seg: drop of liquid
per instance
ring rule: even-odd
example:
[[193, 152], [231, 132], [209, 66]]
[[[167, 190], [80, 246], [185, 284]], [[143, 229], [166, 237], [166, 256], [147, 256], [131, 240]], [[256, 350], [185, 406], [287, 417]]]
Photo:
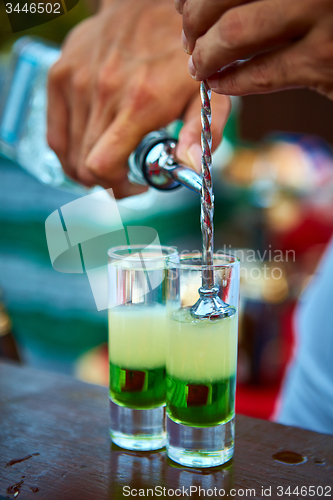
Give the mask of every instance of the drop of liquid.
[[301, 455], [297, 453], [289, 451], [282, 451], [273, 455], [272, 458], [277, 461], [283, 463], [290, 465], [298, 465], [307, 462], [307, 457]]
[[18, 463], [22, 462], [31, 458], [32, 458], [32, 455], [28, 455], [22, 458], [13, 459], [9, 461], [6, 465], [7, 466], [11, 466]]
[[7, 488], [7, 493], [10, 494], [14, 494], [14, 497], [17, 497], [20, 492], [20, 489], [22, 485], [24, 482], [22, 479], [21, 481]]
[[318, 459], [314, 461], [315, 464], [320, 465], [325, 465], [326, 463], [327, 462], [323, 459]]
[[33, 493], [36, 493], [41, 490], [37, 487], [30, 487], [30, 489], [31, 489]]
[[41, 454], [39, 453], [33, 453], [24, 457], [10, 460], [6, 465], [7, 466], [11, 466], [29, 459], [33, 457], [33, 456], [37, 456]]

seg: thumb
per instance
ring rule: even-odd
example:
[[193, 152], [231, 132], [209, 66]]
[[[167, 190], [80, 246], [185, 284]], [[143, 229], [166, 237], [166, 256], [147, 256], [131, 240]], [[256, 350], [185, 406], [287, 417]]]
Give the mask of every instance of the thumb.
[[[179, 138], [176, 150], [176, 157], [180, 162], [189, 166], [199, 173], [201, 173], [201, 157], [202, 153], [201, 144], [201, 104], [200, 93], [190, 102], [184, 116], [184, 125], [180, 132]], [[212, 150], [214, 151], [220, 144], [224, 128], [230, 113], [231, 107], [231, 102], [228, 96], [212, 93], [211, 103], [212, 111], [212, 122], [211, 126], [212, 136]]]

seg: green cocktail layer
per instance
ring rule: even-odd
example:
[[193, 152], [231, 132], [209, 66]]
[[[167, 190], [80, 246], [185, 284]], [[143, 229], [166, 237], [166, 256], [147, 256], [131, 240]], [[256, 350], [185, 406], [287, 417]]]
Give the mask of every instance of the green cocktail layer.
[[217, 425], [228, 421], [233, 417], [235, 404], [235, 387], [236, 379], [235, 375], [228, 378], [211, 383], [198, 384], [197, 382], [191, 383], [167, 375], [166, 379], [167, 393], [167, 407], [168, 415], [175, 421], [181, 424], [202, 427]]
[[158, 407], [165, 404], [166, 395], [165, 378], [165, 367], [147, 370], [134, 370], [126, 369], [110, 363], [110, 395], [117, 404], [131, 408], [138, 409], [149, 409]]

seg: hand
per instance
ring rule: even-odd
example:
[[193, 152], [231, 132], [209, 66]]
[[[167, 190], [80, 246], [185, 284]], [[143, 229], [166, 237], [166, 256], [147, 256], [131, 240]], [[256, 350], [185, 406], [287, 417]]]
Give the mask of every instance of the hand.
[[180, 0], [178, 7], [183, 14], [184, 44], [188, 52], [192, 53], [189, 63], [189, 71], [196, 80], [208, 79], [209, 84], [214, 92], [231, 95], [242, 95], [275, 91], [292, 87], [307, 87], [315, 89], [333, 100], [333, 0], [264, 0], [247, 2], [243, 0]]
[[[187, 57], [182, 50], [180, 42], [181, 20], [174, 9], [172, 0], [139, 0], [109, 0], [96, 15], [80, 24], [71, 32], [64, 45], [60, 59], [51, 69], [49, 74], [48, 141], [50, 146], [57, 154], [66, 173], [74, 179], [88, 186], [98, 184], [112, 189], [117, 198], [142, 192], [144, 188], [130, 184], [127, 178], [127, 160], [130, 154], [148, 132], [158, 129], [182, 116], [185, 122], [177, 149], [177, 155], [179, 160], [195, 168], [200, 167], [200, 108], [199, 85], [189, 77], [187, 69]], [[215, 148], [219, 143], [223, 128], [229, 112], [230, 105], [227, 99], [216, 96], [214, 106], [213, 137]]]

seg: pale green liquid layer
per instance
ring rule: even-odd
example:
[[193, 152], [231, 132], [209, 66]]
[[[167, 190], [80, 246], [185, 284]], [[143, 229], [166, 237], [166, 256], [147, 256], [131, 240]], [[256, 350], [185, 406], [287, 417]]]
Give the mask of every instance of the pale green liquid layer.
[[158, 407], [165, 404], [166, 395], [165, 392], [165, 367], [147, 370], [133, 370], [125, 369], [110, 363], [110, 395], [115, 403], [120, 405], [135, 409], [149, 409]]
[[151, 306], [129, 306], [125, 305], [111, 308], [109, 311], [109, 361], [117, 366], [124, 367], [135, 370], [157, 369], [165, 365], [167, 326], [167, 319], [165, 306], [158, 304]]
[[167, 410], [170, 417], [175, 421], [181, 424], [202, 427], [217, 425], [228, 421], [234, 416], [235, 400], [235, 387], [236, 379], [235, 375], [228, 378], [210, 383], [207, 382], [202, 384], [187, 382], [171, 376], [167, 375], [166, 381], [167, 391]]
[[193, 319], [189, 308], [184, 308], [174, 312], [170, 319], [166, 361], [166, 369], [169, 376], [181, 380], [199, 384], [216, 383], [222, 380], [227, 380], [236, 374], [237, 354], [237, 341], [238, 319], [236, 312], [233, 316], [214, 321], [207, 319]]

